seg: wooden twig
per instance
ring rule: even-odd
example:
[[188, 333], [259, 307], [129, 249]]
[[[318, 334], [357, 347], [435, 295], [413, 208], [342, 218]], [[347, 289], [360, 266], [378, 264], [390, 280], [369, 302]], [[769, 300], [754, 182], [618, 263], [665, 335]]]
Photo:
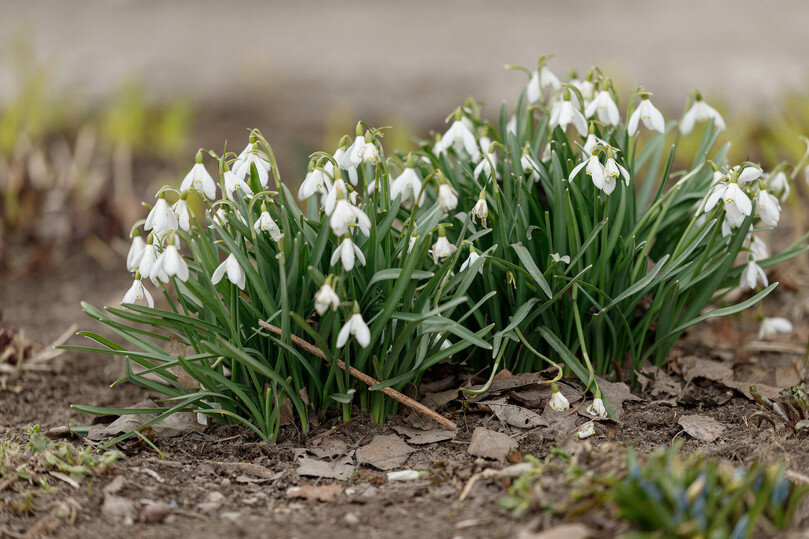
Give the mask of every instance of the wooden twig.
[[[419, 413], [435, 421], [449, 430], [457, 430], [457, 425], [453, 422], [418, 402], [397, 391], [390, 387], [385, 387], [380, 390], [385, 394]], [[295, 335], [290, 335], [292, 342], [303, 349], [325, 361], [326, 359], [324, 352], [317, 347]], [[358, 379], [370, 387], [378, 384], [378, 381], [353, 367], [348, 367], [348, 371], [350, 375]], [[258, 321], [260, 326], [278, 335], [282, 335], [282, 330], [276, 326], [267, 323], [263, 321]], [[337, 360], [338, 367], [346, 372], [346, 366], [343, 361]]]

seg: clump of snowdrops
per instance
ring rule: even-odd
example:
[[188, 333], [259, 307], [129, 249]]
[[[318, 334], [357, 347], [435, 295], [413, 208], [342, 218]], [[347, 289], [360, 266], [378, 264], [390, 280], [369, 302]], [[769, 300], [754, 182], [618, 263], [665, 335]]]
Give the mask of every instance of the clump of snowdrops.
[[[779, 177], [751, 163], [726, 163], [727, 147], [713, 148], [723, 118], [696, 94], [679, 123], [665, 120], [642, 87], [629, 96], [623, 115], [610, 80], [597, 69], [563, 83], [549, 70], [543, 57], [512, 111], [504, 103], [497, 123], [487, 122], [472, 99], [448, 117], [449, 129], [422, 143], [420, 152], [385, 154], [380, 143], [383, 132], [358, 123], [354, 137], [345, 136], [333, 153], [315, 152], [296, 196], [283, 184], [270, 144], [255, 130], [241, 153], [198, 151], [195, 164], [179, 184], [161, 188], [145, 219], [135, 223], [127, 266], [135, 278], [120, 307], [101, 310], [85, 304], [85, 311], [126, 342], [122, 345], [95, 333], [83, 332], [102, 347], [89, 349], [126, 357], [126, 380], [167, 396], [154, 419], [182, 410], [246, 424], [263, 438], [274, 439], [285, 403], [295, 409], [305, 431], [311, 411], [339, 404], [347, 418], [352, 402], [366, 408], [381, 422], [396, 406], [377, 390], [417, 382], [426, 369], [450, 357], [493, 377], [498, 370], [530, 371], [553, 365], [559, 380], [567, 370], [581, 379], [596, 398], [588, 411], [597, 416], [610, 413], [594, 379], [625, 363], [633, 370], [649, 360], [659, 364], [682, 331], [699, 321], [736, 312], [755, 304], [773, 289], [763, 270], [806, 249], [801, 244], [772, 257], [758, 232], [778, 225], [781, 197], [799, 168]], [[671, 170], [680, 139], [701, 124], [701, 141], [686, 170]], [[708, 308], [738, 285], [758, 292], [736, 305]], [[370, 388], [350, 378], [340, 361], [380, 381]], [[296, 345], [292, 337], [303, 338], [323, 352], [326, 361]], [[168, 353], [172, 338], [188, 348], [186, 354]], [[156, 308], [151, 290], [164, 297], [167, 308]], [[78, 407], [90, 413], [111, 413], [111, 409]]]

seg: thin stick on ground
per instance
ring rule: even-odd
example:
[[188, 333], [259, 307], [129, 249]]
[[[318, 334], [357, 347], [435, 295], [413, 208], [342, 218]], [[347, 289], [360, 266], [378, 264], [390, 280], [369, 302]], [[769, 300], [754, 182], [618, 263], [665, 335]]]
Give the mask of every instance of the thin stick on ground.
[[[390, 387], [385, 387], [379, 391], [421, 414], [435, 421], [449, 430], [456, 430], [458, 425], [420, 403], [395, 390]], [[289, 335], [293, 343], [316, 356], [325, 361], [326, 357], [322, 350], [299, 337], [295, 335]], [[350, 375], [358, 379], [369, 386], [374, 386], [380, 382], [353, 367], [348, 367], [348, 371]], [[260, 326], [278, 335], [282, 335], [282, 330], [276, 326], [267, 323], [263, 321], [259, 321]], [[338, 367], [346, 372], [346, 366], [343, 361], [337, 360]]]

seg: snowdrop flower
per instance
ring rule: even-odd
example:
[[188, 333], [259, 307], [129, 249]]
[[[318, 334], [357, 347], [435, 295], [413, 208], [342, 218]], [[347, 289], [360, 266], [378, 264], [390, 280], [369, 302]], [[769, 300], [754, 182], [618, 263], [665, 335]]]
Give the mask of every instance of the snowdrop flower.
[[773, 227], [777, 226], [780, 216], [781, 207], [777, 198], [763, 189], [760, 189], [756, 197], [756, 202], [757, 214], [765, 225]]
[[243, 195], [247, 197], [252, 197], [253, 193], [246, 181], [242, 178], [240, 178], [232, 171], [224, 171], [224, 178], [226, 197], [232, 200], [233, 196], [237, 189], [241, 189], [243, 191]]
[[606, 418], [608, 415], [602, 399], [600, 396], [596, 397], [591, 405], [587, 407], [586, 411], [591, 415], [599, 417]]
[[481, 159], [474, 171], [474, 176], [479, 176], [484, 170], [487, 176], [492, 176], [494, 172], [494, 168], [497, 163], [497, 157], [495, 151], [495, 147], [492, 141], [487, 137], [482, 137], [480, 140], [480, 145], [484, 152], [481, 157]]
[[246, 274], [233, 253], [231, 253], [213, 272], [211, 280], [214, 285], [220, 282], [224, 275], [226, 274], [229, 281], [239, 287], [239, 289], [244, 290], [246, 283]]
[[539, 177], [539, 172], [540, 168], [536, 161], [530, 154], [528, 146], [526, 146], [523, 150], [520, 160], [520, 163], [524, 173], [529, 172], [531, 177], [535, 179]]
[[[573, 79], [569, 81], [571, 85], [578, 89], [581, 94], [584, 101], [585, 108], [593, 99], [595, 94], [595, 86], [593, 82], [589, 80], [581, 81], [577, 79]], [[576, 98], [575, 93], [570, 97]]]
[[591, 129], [583, 146], [582, 147], [584, 154], [589, 156], [592, 152], [596, 145], [600, 144], [607, 147], [607, 143], [595, 135], [591, 127]]
[[477, 162], [480, 157], [480, 152], [477, 141], [474, 134], [467, 124], [460, 120], [455, 120], [437, 143], [435, 147], [436, 153], [444, 153], [451, 147], [458, 148], [462, 147], [473, 161]]
[[552, 395], [549, 403], [552, 409], [558, 412], [563, 411], [569, 409], [570, 405], [569, 400], [560, 392], [556, 383], [555, 382], [551, 384], [552, 391]]
[[188, 206], [186, 201], [184, 198], [180, 198], [170, 207], [176, 217], [179, 228], [185, 231], [189, 231], [190, 225], [190, 216]]
[[146, 244], [139, 232], [137, 235], [133, 237], [132, 243], [128, 252], [126, 262], [127, 270], [131, 272], [136, 270], [138, 267], [145, 248]]
[[688, 111], [684, 115], [680, 124], [680, 132], [684, 135], [690, 134], [694, 127], [696, 122], [706, 122], [713, 119], [715, 127], [720, 131], [724, 130], [726, 126], [722, 117], [715, 109], [703, 101], [700, 92], [696, 93], [695, 101]]
[[393, 200], [401, 194], [402, 199], [402, 203], [416, 201], [416, 197], [420, 197], [418, 201], [419, 206], [423, 205], [424, 201], [422, 190], [422, 182], [415, 169], [408, 167], [397, 177], [392, 181], [390, 195]]
[[[517, 124], [516, 117], [517, 116], [511, 116], [506, 125], [506, 132], [512, 134], [512, 135], [516, 135]], [[809, 170], [809, 167], [806, 169]], [[806, 181], [809, 183], [809, 180]], [[809, 177], [809, 175], [806, 176]]]
[[332, 184], [328, 174], [322, 169], [317, 167], [308, 172], [299, 189], [298, 194], [298, 199], [303, 200], [307, 199], [318, 192], [325, 196], [331, 188]]
[[755, 260], [761, 260], [765, 259], [769, 257], [768, 249], [766, 243], [762, 240], [755, 234], [751, 234], [749, 246], [749, 249], [752, 255]]
[[183, 180], [180, 187], [180, 191], [184, 192], [190, 189], [193, 189], [201, 193], [208, 199], [213, 200], [216, 198], [216, 183], [206, 169], [202, 162], [203, 158], [201, 149], [197, 154], [195, 164], [187, 174]]
[[[741, 184], [746, 184], [756, 180], [763, 174], [763, 171], [759, 168], [755, 166], [747, 166], [738, 173], [738, 182]], [[738, 166], [732, 168], [732, 173], [735, 173], [739, 170]]]
[[568, 181], [572, 182], [573, 179], [584, 167], [586, 175], [590, 176], [595, 186], [599, 189], [603, 189], [605, 184], [605, 170], [603, 166], [596, 155], [592, 155], [580, 163], [572, 170], [569, 176]]
[[482, 192], [479, 199], [471, 211], [471, 217], [473, 222], [475, 222], [475, 217], [480, 217], [483, 228], [487, 228], [486, 220], [489, 212], [485, 196]]
[[555, 102], [552, 108], [549, 123], [551, 128], [558, 126], [564, 131], [572, 123], [582, 137], [587, 136], [588, 132], [588, 127], [586, 118], [582, 114], [573, 104], [570, 100], [570, 95], [567, 91], [564, 98]]
[[154, 308], [154, 302], [152, 297], [148, 290], [144, 287], [140, 278], [136, 278], [131, 286], [124, 296], [121, 302], [123, 304], [133, 304], [145, 299], [147, 304], [150, 308]]
[[262, 156], [257, 143], [255, 137], [251, 136], [251, 140], [230, 168], [238, 178], [243, 181], [249, 176], [251, 164], [255, 164], [259, 180], [262, 187], [267, 187], [269, 179], [268, 173], [271, 169], [271, 165], [269, 161]]
[[163, 194], [161, 193], [155, 204], [147, 216], [144, 227], [145, 230], [151, 230], [155, 235], [160, 236], [168, 232], [176, 231], [178, 227], [177, 217], [166, 201]]
[[576, 432], [575, 436], [580, 439], [585, 439], [595, 434], [595, 424], [592, 420], [581, 425]]
[[623, 177], [627, 186], [629, 185], [630, 179], [628, 171], [622, 166], [616, 163], [613, 157], [608, 157], [604, 169], [604, 186], [603, 190], [606, 194], [610, 194], [615, 189], [616, 181], [619, 175]]
[[143, 252], [138, 265], [137, 271], [143, 276], [149, 277], [155, 285], [157, 285], [157, 279], [166, 283], [169, 279], [169, 276], [162, 269], [156, 272], [155, 276], [153, 278], [152, 273], [158, 259], [158, 254], [156, 248], [152, 243], [148, 243], [144, 248]]
[[365, 135], [358, 134], [350, 147], [346, 151], [348, 158], [354, 167], [358, 167], [362, 162], [368, 162], [375, 163], [379, 161], [379, 150], [373, 142], [366, 139]]
[[335, 235], [339, 237], [345, 235], [351, 224], [357, 223], [360, 229], [365, 236], [370, 236], [370, 232], [371, 222], [367, 215], [360, 209], [353, 205], [345, 198], [338, 198], [330, 217], [330, 225]]
[[352, 316], [345, 323], [338, 334], [336, 345], [339, 349], [345, 346], [350, 335], [353, 335], [358, 343], [362, 348], [366, 348], [370, 343], [370, 331], [362, 316], [359, 311], [359, 304], [355, 302]]
[[787, 334], [793, 332], [793, 325], [788, 319], [780, 317], [775, 317], [771, 318], [764, 318], [761, 323], [758, 336], [759, 339], [769, 338], [774, 336], [778, 333], [782, 333]]
[[189, 272], [187, 264], [173, 243], [169, 243], [157, 259], [152, 268], [150, 276], [152, 280], [159, 278], [162, 282], [168, 282], [168, 277], [176, 276], [182, 281], [186, 281], [189, 276]]
[[455, 245], [450, 243], [446, 237], [443, 228], [439, 228], [439, 236], [432, 247], [432, 256], [435, 264], [437, 264], [453, 254], [454, 254], [457, 249]]
[[273, 241], [278, 242], [283, 238], [283, 234], [278, 226], [272, 218], [269, 212], [264, 208], [259, 217], [254, 223], [253, 228], [258, 232], [269, 232], [270, 236]]
[[779, 196], [782, 202], [786, 200], [790, 193], [790, 188], [788, 179], [786, 175], [783, 171], [780, 171], [775, 174], [770, 176], [767, 182], [767, 187], [770, 192]]
[[[470, 252], [468, 257], [462, 264], [460, 268], [460, 272], [464, 271], [475, 263], [475, 261], [479, 259], [480, 255], [475, 251], [473, 247], [470, 246]], [[483, 272], [483, 264], [478, 268], [478, 271], [481, 275]]]
[[607, 125], [617, 125], [620, 121], [620, 114], [617, 105], [616, 105], [610, 92], [606, 90], [602, 90], [597, 93], [585, 109], [585, 117], [590, 118], [595, 114], [599, 121]]
[[743, 290], [746, 287], [754, 290], [759, 279], [764, 287], [768, 286], [768, 280], [762, 268], [761, 268], [751, 256], [741, 275], [740, 282], [740, 286]]
[[458, 203], [458, 199], [457, 192], [447, 183], [440, 183], [438, 191], [438, 199], [439, 205], [443, 213], [448, 213], [456, 208]]
[[566, 255], [560, 256], [559, 253], [553, 253], [552, 255], [551, 253], [551, 258], [554, 263], [560, 263], [569, 264], [571, 259], [568, 255]]
[[330, 261], [330, 265], [335, 265], [339, 259], [341, 260], [343, 266], [346, 271], [351, 271], [355, 264], [355, 258], [359, 260], [360, 264], [364, 266], [366, 262], [364, 255], [358, 246], [354, 244], [350, 237], [346, 236], [333, 253]]
[[[354, 163], [349, 152], [351, 148], [347, 149], [342, 147], [336, 150], [333, 156], [334, 159], [340, 168], [348, 172], [349, 180], [353, 186], [358, 184], [358, 174], [357, 167]], [[325, 171], [332, 175], [334, 177], [333, 163], [329, 162], [324, 167]]]
[[659, 110], [653, 105], [649, 99], [648, 95], [643, 95], [640, 103], [630, 117], [627, 126], [627, 131], [629, 136], [634, 136], [638, 130], [638, 125], [641, 120], [643, 124], [647, 129], [658, 131], [662, 134], [665, 130], [665, 122], [663, 117]]
[[704, 212], [707, 212], [712, 210], [721, 198], [724, 202], [726, 216], [731, 226], [736, 227], [740, 226], [746, 216], [750, 215], [752, 211], [752, 204], [747, 194], [735, 183], [720, 183], [715, 185], [705, 204]]
[[530, 103], [536, 102], [541, 96], [543, 90], [550, 86], [554, 90], [559, 90], [561, 87], [561, 83], [558, 77], [554, 74], [545, 66], [541, 64], [541, 67], [533, 72], [526, 88], [527, 92], [527, 98]]
[[334, 290], [331, 285], [331, 277], [329, 277], [315, 295], [315, 311], [322, 317], [331, 307], [332, 311], [336, 311], [340, 303], [340, 299]]

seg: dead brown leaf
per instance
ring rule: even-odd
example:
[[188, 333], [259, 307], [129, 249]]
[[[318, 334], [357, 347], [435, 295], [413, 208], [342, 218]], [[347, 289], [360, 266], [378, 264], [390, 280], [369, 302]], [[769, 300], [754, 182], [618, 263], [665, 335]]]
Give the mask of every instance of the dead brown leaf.
[[367, 464], [381, 470], [385, 471], [401, 467], [415, 450], [406, 444], [402, 439], [395, 435], [376, 435], [370, 443], [356, 450], [356, 456], [358, 464]]
[[455, 439], [456, 432], [437, 428], [432, 430], [426, 431], [420, 429], [416, 429], [402, 425], [397, 425], [392, 427], [397, 433], [406, 437], [407, 442], [416, 445], [422, 445]]
[[712, 442], [721, 436], [725, 429], [723, 425], [713, 418], [705, 415], [684, 415], [679, 418], [678, 423], [685, 431], [689, 435], [699, 440], [707, 442]]
[[340, 480], [347, 481], [351, 476], [354, 471], [354, 466], [350, 463], [350, 459], [345, 458], [332, 462], [328, 462], [310, 458], [303, 456], [298, 460], [298, 468], [295, 472], [300, 476], [305, 476]]
[[503, 462], [510, 453], [518, 448], [518, 442], [505, 434], [490, 430], [483, 427], [477, 427], [473, 432], [471, 442], [467, 449], [468, 454], [472, 456], [481, 457], [498, 461]]
[[523, 429], [530, 429], [542, 426], [547, 426], [547, 422], [537, 413], [524, 407], [512, 404], [507, 404], [506, 398], [490, 401], [480, 401], [479, 404], [487, 406], [497, 417], [501, 421], [512, 426]]

